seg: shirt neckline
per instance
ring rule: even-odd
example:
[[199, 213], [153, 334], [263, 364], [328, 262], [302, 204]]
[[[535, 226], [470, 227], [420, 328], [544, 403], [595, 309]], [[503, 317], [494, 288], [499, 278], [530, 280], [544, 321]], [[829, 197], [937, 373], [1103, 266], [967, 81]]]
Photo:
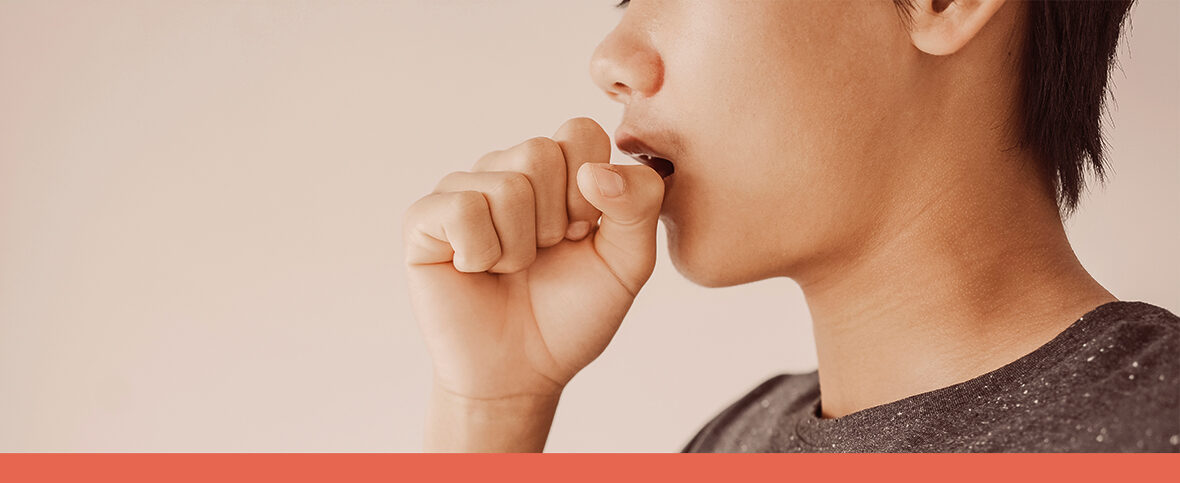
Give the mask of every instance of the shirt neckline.
[[1036, 382], [1038, 376], [1080, 349], [1082, 345], [1092, 338], [1092, 334], [1105, 326], [1105, 315], [1119, 309], [1128, 311], [1152, 306], [1141, 302], [1115, 300], [1101, 305], [1082, 315], [1051, 340], [1015, 360], [996, 369], [965, 381], [858, 411], [836, 418], [823, 418], [820, 414], [820, 392], [816, 391], [814, 397], [796, 423], [796, 435], [805, 442], [817, 446], [827, 445], [824, 435], [844, 427], [855, 427], [867, 420], [872, 421], [895, 415], [904, 416], [907, 409], [937, 406], [939, 412], [952, 411], [965, 405], [976, 403], [976, 396], [983, 399], [998, 392], [1010, 390], [1013, 383], [1024, 385]]

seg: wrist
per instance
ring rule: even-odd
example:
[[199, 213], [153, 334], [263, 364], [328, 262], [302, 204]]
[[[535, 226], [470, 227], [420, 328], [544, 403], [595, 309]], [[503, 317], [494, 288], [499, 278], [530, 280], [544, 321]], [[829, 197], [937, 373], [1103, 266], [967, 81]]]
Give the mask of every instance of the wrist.
[[560, 396], [560, 391], [550, 394], [524, 394], [493, 398], [473, 398], [450, 391], [436, 382], [433, 386], [427, 419], [425, 450], [431, 452], [539, 452], [543, 450]]

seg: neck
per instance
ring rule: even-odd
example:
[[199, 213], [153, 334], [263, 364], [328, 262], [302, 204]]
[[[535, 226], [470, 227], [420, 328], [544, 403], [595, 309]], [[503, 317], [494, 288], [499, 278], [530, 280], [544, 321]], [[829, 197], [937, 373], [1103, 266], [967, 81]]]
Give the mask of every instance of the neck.
[[953, 163], [957, 166], [987, 166], [967, 174], [973, 182], [942, 183], [937, 193], [928, 193], [904, 213], [892, 214], [889, 232], [871, 236], [857, 255], [798, 278], [811, 312], [818, 356], [823, 416], [835, 417], [969, 380], [1013, 361], [1043, 345], [1092, 308], [1117, 299], [1088, 275], [1072, 252], [1052, 196], [1027, 182], [1028, 173], [1009, 167], [1030, 166], [1027, 159], [1006, 159], [998, 163], [993, 159], [986, 163]]

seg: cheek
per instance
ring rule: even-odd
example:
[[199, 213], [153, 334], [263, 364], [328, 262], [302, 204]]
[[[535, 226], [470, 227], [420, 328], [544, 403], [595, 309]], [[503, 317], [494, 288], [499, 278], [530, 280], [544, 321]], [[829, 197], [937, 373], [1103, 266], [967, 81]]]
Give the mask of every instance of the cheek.
[[[837, 12], [792, 11], [790, 16], [769, 20], [746, 17], [747, 24], [713, 35], [685, 37], [695, 48], [678, 48], [668, 53], [665, 99], [687, 140], [692, 159], [679, 170], [675, 209], [667, 218], [669, 250], [677, 269], [695, 283], [708, 286], [729, 285], [798, 272], [810, 262], [844, 250], [843, 241], [854, 239], [867, 222], [879, 181], [887, 177], [882, 164], [866, 157], [888, 158], [874, 140], [889, 137], [881, 130], [903, 84], [892, 77], [886, 65], [888, 42], [869, 42], [886, 30], [885, 25], [859, 30], [857, 18], [836, 15], [842, 9], [883, 7], [803, 2], [809, 8], [837, 8]], [[845, 23], [837, 26], [829, 21], [833, 17]]]
[[[841, 254], [871, 223], [871, 212], [889, 175], [889, 151], [874, 140], [891, 137], [879, 131], [883, 117], [870, 95], [850, 94], [821, 83], [814, 85], [799, 79], [792, 89], [764, 85], [741, 94], [716, 92], [710, 104], [696, 105], [697, 111], [681, 119], [706, 119], [710, 122], [687, 129], [692, 160], [678, 174], [683, 175], [675, 189], [679, 226], [669, 230], [670, 248], [676, 249], [677, 268], [694, 282], [708, 286], [742, 283], [772, 276], [794, 274], [813, 261]], [[795, 88], [807, 93], [798, 97]]]

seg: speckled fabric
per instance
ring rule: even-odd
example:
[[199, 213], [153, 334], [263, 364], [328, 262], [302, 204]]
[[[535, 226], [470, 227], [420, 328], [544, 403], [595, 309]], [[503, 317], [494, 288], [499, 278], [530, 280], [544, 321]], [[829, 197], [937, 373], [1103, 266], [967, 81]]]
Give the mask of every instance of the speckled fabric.
[[1105, 304], [1082, 316], [1054, 339], [1012, 363], [968, 381], [835, 418], [820, 418], [818, 374], [780, 375], [766, 381], [716, 416], [682, 450], [688, 452], [1180, 452], [1180, 318], [1167, 310], [1147, 303], [1119, 301]]

